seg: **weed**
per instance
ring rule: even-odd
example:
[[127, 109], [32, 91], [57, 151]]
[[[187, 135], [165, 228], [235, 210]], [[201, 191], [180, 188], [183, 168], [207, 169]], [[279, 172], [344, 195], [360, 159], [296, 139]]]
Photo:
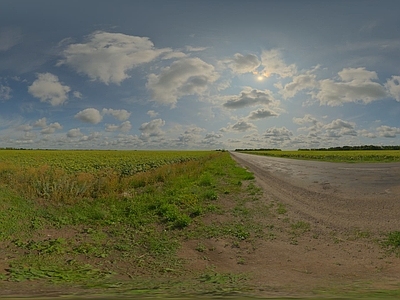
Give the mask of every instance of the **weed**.
[[287, 210], [284, 204], [280, 203], [278, 203], [278, 206], [276, 210], [278, 214], [283, 214], [287, 213]]

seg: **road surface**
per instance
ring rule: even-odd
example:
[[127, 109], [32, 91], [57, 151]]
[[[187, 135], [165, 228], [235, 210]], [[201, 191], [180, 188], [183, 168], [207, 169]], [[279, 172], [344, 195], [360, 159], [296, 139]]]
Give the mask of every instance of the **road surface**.
[[400, 230], [400, 163], [363, 163], [359, 164], [322, 162], [279, 158], [232, 152], [232, 157], [240, 164], [254, 173], [260, 186], [274, 199], [287, 205], [291, 210], [310, 222], [330, 228], [351, 229], [357, 228], [377, 232]]

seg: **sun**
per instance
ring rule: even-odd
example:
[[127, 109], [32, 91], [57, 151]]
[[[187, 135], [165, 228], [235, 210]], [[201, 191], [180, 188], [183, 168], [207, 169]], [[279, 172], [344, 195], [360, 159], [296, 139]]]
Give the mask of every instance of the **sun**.
[[258, 76], [257, 77], [258, 82], [259, 81], [263, 81], [264, 79], [264, 77], [260, 75]]

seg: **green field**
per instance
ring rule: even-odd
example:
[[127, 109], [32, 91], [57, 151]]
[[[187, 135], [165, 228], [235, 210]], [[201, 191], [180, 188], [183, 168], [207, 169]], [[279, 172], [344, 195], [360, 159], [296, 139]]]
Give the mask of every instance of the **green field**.
[[[181, 296], [191, 298], [198, 295], [202, 299], [224, 296], [252, 295], [258, 288], [251, 285], [251, 274], [218, 270], [214, 265], [207, 265], [218, 250], [213, 245], [223, 241], [221, 248], [231, 253], [214, 260], [224, 259], [234, 266], [244, 266], [247, 262], [242, 253], [253, 253], [260, 241], [271, 242], [286, 230], [294, 239], [309, 232], [310, 224], [306, 222], [295, 222], [287, 216], [289, 209], [282, 203], [264, 201], [260, 188], [256, 186], [253, 174], [238, 166], [226, 151], [167, 151], [163, 152], [127, 151], [53, 151], [31, 150], [1, 150], [0, 158], [0, 296], [16, 294], [34, 296], [43, 294], [90, 295], [122, 295], [145, 299]], [[185, 245], [205, 262], [205, 267], [192, 269], [178, 253]], [[399, 232], [388, 236], [385, 246], [397, 252], [399, 242]], [[281, 224], [281, 229], [268, 224], [272, 219]], [[398, 291], [383, 290], [384, 295], [398, 295]], [[328, 297], [336, 292], [320, 294]], [[376, 299], [372, 293], [365, 298]]]
[[[224, 237], [234, 244], [251, 237], [254, 229], [242, 225], [238, 215], [222, 226], [202, 224], [201, 218], [211, 214], [220, 214], [224, 209], [217, 200], [226, 196], [243, 201], [242, 182], [254, 179], [253, 175], [235, 164], [228, 152], [204, 151], [192, 152], [96, 151], [19, 151], [5, 150], [0, 152], [0, 250], [0, 261], [5, 262], [0, 269], [0, 290], [15, 289], [15, 283], [22, 283], [18, 291], [25, 286], [23, 282], [30, 282], [24, 293], [29, 295], [43, 288], [82, 293], [89, 288], [102, 292], [131, 290], [148, 293], [187, 290], [192, 292], [241, 290], [243, 278], [241, 274], [220, 274], [207, 269], [196, 272], [186, 269], [182, 260], [176, 254], [184, 240]], [[199, 243], [199, 252], [203, 249]]]
[[373, 162], [400, 162], [400, 150], [366, 150], [334, 151], [328, 151], [330, 150], [323, 151], [319, 150], [299, 151], [253, 151], [239, 151], [243, 153], [276, 157], [299, 159], [310, 160], [318, 160], [332, 162], [348, 162], [352, 163]]

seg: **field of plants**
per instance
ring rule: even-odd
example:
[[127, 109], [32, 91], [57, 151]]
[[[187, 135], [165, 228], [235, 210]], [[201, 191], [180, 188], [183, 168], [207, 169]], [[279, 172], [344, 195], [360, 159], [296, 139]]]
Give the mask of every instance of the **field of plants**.
[[353, 163], [364, 162], [400, 162], [400, 150], [355, 150], [333, 151], [328, 150], [324, 151], [320, 150], [294, 151], [258, 151], [241, 151], [239, 152], [259, 155], [263, 155], [277, 157], [298, 159], [313, 160], [317, 160], [333, 162], [349, 162]]
[[[237, 197], [242, 208], [244, 196], [240, 196], [243, 180], [254, 179], [253, 175], [235, 164], [228, 152], [206, 151], [191, 152], [94, 151], [74, 151], [2, 150], [0, 156], [0, 291], [11, 289], [27, 294], [35, 293], [39, 286], [64, 291], [71, 288], [73, 293], [81, 287], [133, 289], [158, 290], [164, 282], [169, 289], [171, 276], [181, 283], [184, 277], [191, 273], [176, 254], [183, 241], [208, 237], [224, 237], [236, 244], [252, 235], [252, 229], [244, 228], [239, 217], [233, 216], [232, 221], [217, 227], [213, 224], [205, 225], [201, 223], [201, 217], [223, 211], [217, 200], [224, 196]], [[189, 276], [191, 286], [215, 289], [214, 279], [218, 278], [217, 284], [227, 288], [238, 288], [236, 277], [229, 274], [218, 274], [203, 269], [199, 274]], [[14, 284], [27, 281], [32, 282], [27, 286]]]
[[67, 150], [63, 151], [45, 150], [0, 150], [0, 163], [4, 163], [11, 164], [23, 167], [41, 167], [45, 165], [49, 167], [61, 169], [70, 173], [75, 172], [94, 172], [100, 170], [111, 169], [124, 175], [131, 175], [135, 173], [145, 171], [159, 167], [166, 164], [178, 163], [200, 158], [208, 154], [206, 151], [113, 151], [87, 150]]

